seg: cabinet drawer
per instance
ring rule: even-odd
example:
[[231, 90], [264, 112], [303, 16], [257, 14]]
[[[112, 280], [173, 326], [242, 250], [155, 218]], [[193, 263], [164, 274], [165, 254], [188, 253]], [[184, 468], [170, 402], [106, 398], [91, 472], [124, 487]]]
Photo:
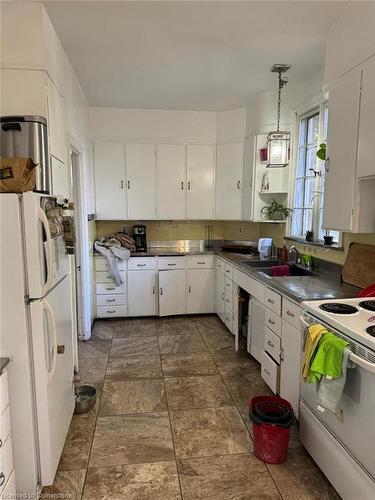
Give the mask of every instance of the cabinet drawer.
[[126, 292], [126, 287], [125, 283], [124, 283], [120, 285], [101, 283], [97, 283], [96, 286], [96, 293], [97, 295], [101, 295], [106, 294], [104, 295], [113, 294], [125, 294]]
[[232, 330], [232, 325], [233, 317], [232, 312], [229, 308], [225, 307], [224, 310], [224, 322], [227, 327], [231, 332]]
[[3, 447], [6, 440], [9, 435], [11, 429], [10, 420], [10, 409], [9, 405], [8, 405], [0, 417], [0, 452]]
[[13, 468], [12, 444], [11, 439], [11, 435], [9, 435], [2, 448], [0, 451], [0, 475], [2, 472], [2, 478], [0, 481], [1, 486], [0, 487], [0, 492], [4, 489], [11, 475]]
[[97, 306], [113, 306], [126, 305], [126, 298], [125, 294], [120, 294], [106, 295], [102, 294], [104, 295], [97, 295], [96, 300]]
[[264, 349], [275, 361], [279, 363], [280, 359], [280, 357], [281, 339], [273, 332], [267, 327], [265, 329], [265, 334]]
[[175, 257], [159, 257], [158, 260], [158, 270], [162, 270], [185, 269], [185, 257], [183, 256], [179, 256]]
[[7, 371], [5, 370], [1, 376], [0, 379], [0, 414], [2, 414], [8, 404], [9, 400], [8, 389], [8, 384]]
[[[97, 271], [96, 274], [96, 283], [115, 283], [115, 282], [108, 272], [101, 271]], [[126, 275], [125, 271], [120, 271], [119, 273], [123, 282], [125, 282]]]
[[267, 288], [266, 288], [264, 292], [264, 299], [265, 305], [279, 316], [281, 316], [281, 295]]
[[156, 259], [153, 257], [131, 257], [128, 262], [128, 270], [141, 270], [152, 269], [156, 269]]
[[262, 349], [261, 356], [261, 375], [264, 380], [274, 393], [278, 393], [279, 377], [279, 365]]
[[110, 305], [108, 306], [98, 306], [97, 309], [97, 316], [98, 318], [111, 317], [123, 317], [127, 316], [127, 307], [125, 306], [114, 306]]
[[16, 498], [16, 489], [15, 476], [15, 472], [13, 471], [4, 488], [2, 492], [2, 496], [1, 498], [5, 499], [9, 499]]
[[225, 262], [222, 260], [218, 258], [216, 260], [216, 269], [222, 273], [225, 274]]
[[227, 290], [225, 290], [225, 297], [224, 299], [225, 303], [225, 307], [232, 312], [233, 310], [233, 297], [232, 293], [231, 293]]
[[232, 266], [226, 263], [225, 264], [225, 273], [226, 277], [227, 277], [231, 279], [232, 279], [233, 274], [233, 270]]
[[282, 311], [282, 317], [293, 326], [298, 329], [300, 328], [300, 322], [299, 318], [302, 313], [302, 309], [296, 304], [285, 298], [283, 298]]
[[207, 268], [211, 268], [211, 269], [215, 268], [215, 256], [213, 255], [199, 255], [195, 256], [187, 256], [187, 268], [192, 269]]
[[270, 329], [277, 335], [281, 338], [281, 317], [276, 314], [272, 311], [266, 307], [265, 310], [265, 325]]
[[225, 290], [232, 294], [233, 292], [233, 284], [232, 280], [226, 277], [225, 280]]
[[[109, 266], [108, 261], [106, 258], [102, 257], [95, 257], [95, 270], [98, 271], [107, 271], [109, 270]], [[120, 271], [126, 269], [126, 265], [125, 261], [123, 261], [119, 260], [118, 264], [118, 268]]]

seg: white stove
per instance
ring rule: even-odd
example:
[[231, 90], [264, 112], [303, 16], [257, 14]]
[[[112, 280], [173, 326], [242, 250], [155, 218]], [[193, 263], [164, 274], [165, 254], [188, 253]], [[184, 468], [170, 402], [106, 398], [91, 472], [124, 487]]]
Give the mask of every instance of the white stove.
[[338, 299], [316, 301], [307, 301], [302, 303], [304, 310], [323, 322], [362, 344], [375, 351], [375, 298], [368, 298]]

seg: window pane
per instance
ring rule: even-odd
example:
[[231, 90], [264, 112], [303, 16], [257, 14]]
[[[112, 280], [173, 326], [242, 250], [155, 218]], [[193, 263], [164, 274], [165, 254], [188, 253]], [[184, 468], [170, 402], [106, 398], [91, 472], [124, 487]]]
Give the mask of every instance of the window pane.
[[295, 236], [302, 236], [302, 230], [303, 210], [301, 209], [295, 209], [292, 215], [292, 223], [291, 234]]
[[316, 143], [318, 138], [319, 124], [319, 114], [309, 117], [307, 127], [308, 127], [307, 136], [307, 143], [310, 144]]
[[306, 176], [310, 176], [314, 175], [312, 170], [316, 170], [316, 158], [317, 160], [316, 153], [317, 149], [316, 146], [312, 146], [307, 149], [306, 168]]
[[307, 121], [308, 120], [304, 119], [300, 121], [299, 130], [299, 134], [298, 145], [301, 146], [305, 145], [306, 143], [306, 131]]
[[325, 106], [324, 110], [323, 119], [323, 129], [322, 134], [323, 142], [327, 143], [325, 142], [327, 141], [328, 123], [328, 106]]
[[313, 194], [315, 178], [313, 177], [311, 178], [307, 178], [306, 180], [305, 187], [304, 206], [307, 207], [312, 207], [314, 192]]
[[304, 184], [305, 180], [303, 179], [297, 179], [295, 185], [295, 196], [294, 207], [301, 208], [303, 207], [304, 193]]
[[323, 209], [319, 209], [318, 214], [319, 219], [318, 221], [319, 233], [318, 238], [319, 240], [323, 240], [323, 236], [324, 236], [326, 231], [322, 229], [323, 213]]
[[296, 171], [296, 177], [303, 177], [305, 174], [306, 151], [306, 150], [307, 149], [303, 147], [298, 150], [297, 166]]
[[306, 209], [304, 210], [303, 223], [303, 234], [307, 233], [305, 232], [307, 231], [311, 231], [312, 229], [312, 215], [313, 217], [312, 209]]

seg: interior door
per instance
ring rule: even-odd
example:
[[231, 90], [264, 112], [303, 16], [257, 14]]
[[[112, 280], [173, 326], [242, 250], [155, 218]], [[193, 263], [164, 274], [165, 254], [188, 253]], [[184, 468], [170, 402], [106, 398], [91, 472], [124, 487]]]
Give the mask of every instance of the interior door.
[[37, 419], [40, 455], [41, 477], [42, 486], [51, 485], [54, 479], [74, 409], [74, 388], [73, 381], [74, 371], [72, 344], [72, 327], [70, 295], [71, 291], [70, 277], [69, 275], [53, 289], [49, 293], [44, 299], [34, 301], [30, 303], [31, 329], [34, 361]]
[[127, 143], [126, 148], [127, 191], [128, 218], [137, 220], [146, 219], [155, 219], [156, 214], [155, 189], [156, 191], [155, 178], [155, 144]]
[[123, 220], [127, 218], [126, 207], [125, 172], [125, 145], [120, 142], [95, 142], [94, 147], [95, 194], [96, 198], [96, 219]]
[[153, 269], [148, 271], [128, 271], [128, 312], [129, 316], [153, 316], [157, 314], [157, 296], [156, 273]]
[[158, 218], [163, 219], [186, 219], [186, 145], [157, 144], [157, 167], [158, 203]]
[[216, 219], [230, 220], [228, 219], [241, 220], [241, 201], [243, 170], [243, 143], [237, 143], [219, 144], [217, 148], [216, 173]]
[[214, 304], [214, 289], [215, 269], [196, 269], [187, 271], [187, 314], [202, 313], [213, 313], [215, 309]]
[[187, 218], [205, 220], [213, 219], [214, 215], [214, 149], [212, 145], [187, 145]]
[[185, 270], [159, 270], [159, 315], [163, 316], [185, 314], [186, 310], [185, 274]]

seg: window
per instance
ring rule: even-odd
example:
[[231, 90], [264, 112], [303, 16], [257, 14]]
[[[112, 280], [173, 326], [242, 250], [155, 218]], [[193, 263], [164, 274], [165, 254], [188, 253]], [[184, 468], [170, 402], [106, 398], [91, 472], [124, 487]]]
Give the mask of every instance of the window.
[[296, 162], [294, 192], [293, 211], [291, 221], [290, 237], [305, 238], [306, 232], [313, 231], [313, 241], [323, 242], [323, 236], [328, 235], [333, 236], [334, 242], [339, 243], [340, 233], [336, 231], [327, 231], [322, 229], [323, 210], [324, 198], [324, 180], [325, 176], [324, 163], [317, 158], [316, 154], [320, 143], [326, 143], [327, 136], [328, 108], [327, 104], [325, 104], [299, 119], [298, 142]]

